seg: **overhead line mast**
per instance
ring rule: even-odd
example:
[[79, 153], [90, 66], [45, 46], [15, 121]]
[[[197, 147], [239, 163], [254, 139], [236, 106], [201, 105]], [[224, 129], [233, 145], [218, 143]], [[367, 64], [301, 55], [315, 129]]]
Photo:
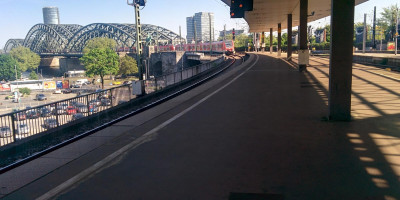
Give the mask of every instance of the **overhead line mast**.
[[141, 30], [140, 17], [140, 13], [139, 6], [145, 6], [146, 2], [146, 0], [133, 0], [131, 4], [129, 1], [130, 0], [127, 0], [127, 4], [134, 7], [135, 9], [135, 17], [136, 23], [135, 21], [136, 29], [136, 57], [139, 74], [139, 80], [143, 80], [143, 72], [141, 60], [142, 49]]

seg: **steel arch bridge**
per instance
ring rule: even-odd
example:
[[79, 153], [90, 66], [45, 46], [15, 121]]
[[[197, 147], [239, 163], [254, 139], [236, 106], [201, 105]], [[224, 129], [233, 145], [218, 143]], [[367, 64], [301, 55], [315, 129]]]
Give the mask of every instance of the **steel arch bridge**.
[[9, 39], [6, 43], [4, 47], [4, 50], [7, 54], [12, 49], [19, 46], [22, 46], [24, 41], [23, 39]]
[[[135, 24], [98, 23], [95, 23], [84, 26], [73, 24], [61, 24], [57, 25], [51, 24], [37, 24], [32, 27], [24, 39], [12, 39], [8, 40], [4, 49], [7, 54], [12, 48], [19, 46], [24, 46], [29, 48], [36, 53], [58, 53], [81, 52], [88, 41], [91, 39], [99, 37], [104, 37], [114, 39], [117, 43], [117, 47], [133, 47], [136, 42], [136, 31]], [[151, 38], [151, 42], [155, 43], [156, 40], [161, 43], [177, 44], [178, 42], [186, 40], [175, 33], [162, 27], [148, 24], [142, 24], [142, 37], [145, 41], [149, 36]]]

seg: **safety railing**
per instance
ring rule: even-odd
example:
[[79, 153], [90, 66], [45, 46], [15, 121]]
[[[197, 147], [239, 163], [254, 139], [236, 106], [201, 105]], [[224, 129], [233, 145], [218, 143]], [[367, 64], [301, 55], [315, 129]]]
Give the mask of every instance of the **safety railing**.
[[[31, 136], [36, 135], [72, 122], [101, 112], [121, 104], [126, 103], [137, 97], [133, 93], [133, 89], [131, 85], [124, 85], [113, 88], [104, 90], [94, 91], [91, 93], [35, 107], [17, 111], [8, 114], [0, 115], [0, 147], [22, 140]], [[214, 61], [192, 67], [176, 72], [145, 80], [145, 92], [149, 94], [188, 79], [217, 66], [224, 61], [224, 56]]]

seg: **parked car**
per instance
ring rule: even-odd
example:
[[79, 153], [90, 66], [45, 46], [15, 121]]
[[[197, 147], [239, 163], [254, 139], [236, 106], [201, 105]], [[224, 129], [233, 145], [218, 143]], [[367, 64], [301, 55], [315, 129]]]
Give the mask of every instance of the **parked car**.
[[72, 121], [80, 119], [86, 117], [81, 113], [75, 113], [77, 114], [73, 114], [71, 120]]
[[27, 116], [25, 112], [21, 112], [14, 114], [15, 119], [19, 121], [22, 121], [27, 119]]
[[26, 117], [29, 119], [35, 119], [40, 117], [40, 113], [38, 111], [34, 110], [30, 110], [26, 112]]
[[61, 89], [56, 89], [54, 92], [54, 94], [62, 94], [62, 93]]
[[2, 126], [4, 127], [0, 127], [0, 137], [7, 137], [11, 136], [11, 131], [10, 127], [6, 126]]
[[28, 125], [26, 124], [20, 124], [18, 125], [17, 126], [16, 133], [19, 134], [28, 134], [30, 131], [30, 129]]
[[45, 108], [41, 108], [40, 111], [40, 116], [43, 117], [47, 117], [51, 116], [52, 113], [51, 110], [47, 109], [49, 108], [43, 107]]
[[77, 109], [73, 106], [68, 106], [66, 110], [66, 113], [69, 115], [76, 114], [77, 113]]
[[114, 85], [121, 85], [121, 82], [119, 81], [115, 81], [111, 83]]
[[97, 112], [98, 110], [98, 106], [91, 104], [89, 106], [89, 112]]
[[49, 119], [45, 119], [44, 122], [43, 127], [46, 129], [54, 128], [57, 127], [57, 123], [56, 119], [52, 118], [47, 118]]
[[127, 85], [132, 84], [132, 81], [125, 81], [124, 80], [123, 85]]
[[14, 93], [12, 93], [10, 94], [5, 97], [5, 100], [12, 99], [14, 98]]
[[90, 104], [97, 106], [100, 106], [101, 105], [101, 101], [97, 99], [92, 99], [94, 100], [90, 100], [89, 103]]
[[88, 109], [86, 105], [77, 105], [76, 108], [77, 113], [84, 113], [88, 112]]
[[110, 96], [110, 92], [101, 90], [102, 91], [95, 91], [98, 92], [98, 97], [96, 98], [100, 99], [109, 98]]
[[47, 97], [43, 94], [37, 94], [36, 96], [36, 100], [39, 101], [47, 100]]
[[101, 101], [101, 105], [104, 106], [110, 106], [111, 104], [111, 100], [106, 98], [104, 98], [99, 101]]
[[69, 88], [65, 88], [67, 89], [63, 89], [62, 92], [63, 93], [65, 94], [72, 93], [72, 90]]
[[69, 104], [71, 106], [75, 106], [80, 103], [76, 101], [70, 101]]
[[52, 110], [52, 114], [54, 115], [59, 114], [57, 115], [61, 115], [65, 114], [66, 111], [67, 110], [61, 107], [57, 107], [57, 109]]
[[63, 104], [59, 104], [58, 103], [57, 108], [60, 108], [66, 110], [69, 105], [66, 103], [61, 103]]

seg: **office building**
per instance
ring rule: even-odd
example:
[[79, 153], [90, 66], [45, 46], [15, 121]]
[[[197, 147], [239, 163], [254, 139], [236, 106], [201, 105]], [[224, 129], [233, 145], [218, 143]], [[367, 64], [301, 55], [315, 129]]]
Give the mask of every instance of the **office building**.
[[[187, 34], [186, 39], [187, 37], [187, 42], [190, 43], [195, 41], [194, 36], [195, 38], [195, 27], [194, 27], [196, 24], [196, 37], [198, 42], [206, 42], [210, 41], [210, 18], [211, 20], [211, 32], [213, 32], [214, 28], [214, 15], [213, 13], [203, 12], [198, 12], [200, 13], [195, 13], [195, 15], [191, 17], [187, 17], [186, 19], [187, 29]], [[214, 41], [214, 35], [212, 35], [213, 39]]]
[[59, 13], [59, 11], [57, 7], [44, 7], [43, 10], [43, 14], [44, 24], [60, 24]]

